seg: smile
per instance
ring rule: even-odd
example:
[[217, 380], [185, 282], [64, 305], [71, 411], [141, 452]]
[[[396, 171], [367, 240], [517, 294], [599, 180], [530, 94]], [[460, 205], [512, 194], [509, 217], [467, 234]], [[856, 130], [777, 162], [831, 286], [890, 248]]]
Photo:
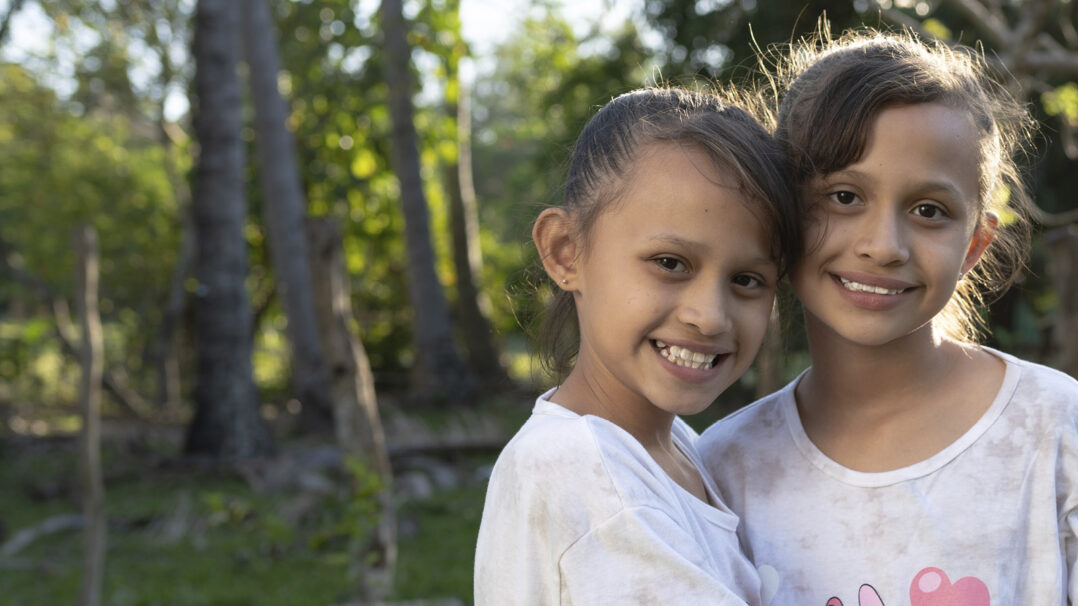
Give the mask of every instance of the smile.
[[658, 350], [660, 354], [673, 364], [683, 367], [695, 369], [708, 369], [714, 367], [722, 356], [727, 354], [712, 354], [697, 352], [681, 347], [674, 345], [668, 345], [663, 342], [655, 339], [653, 343]]
[[839, 276], [842, 286], [848, 290], [856, 292], [860, 292], [884, 295], [896, 295], [908, 290], [904, 288], [900, 289], [890, 289], [882, 287], [869, 285], [853, 281]]

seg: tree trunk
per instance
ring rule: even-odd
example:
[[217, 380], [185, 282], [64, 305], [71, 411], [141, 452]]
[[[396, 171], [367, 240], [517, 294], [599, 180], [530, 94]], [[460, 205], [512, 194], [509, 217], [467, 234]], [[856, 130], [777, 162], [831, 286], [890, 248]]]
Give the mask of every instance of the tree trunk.
[[364, 347], [354, 333], [355, 320], [352, 311], [339, 226], [330, 219], [309, 219], [306, 231], [311, 253], [310, 262], [315, 304], [324, 357], [330, 370], [332, 403], [337, 441], [346, 460], [363, 462], [378, 477], [378, 518], [376, 528], [367, 548], [359, 552], [354, 568], [359, 574], [361, 597], [369, 601], [385, 598], [391, 588], [396, 558], [396, 523], [392, 497], [392, 475], [385, 438], [378, 410], [373, 376]]
[[25, 0], [12, 0], [9, 4], [8, 10], [0, 22], [0, 46], [4, 43], [10, 29], [12, 20], [23, 4]]
[[251, 312], [244, 283], [248, 262], [245, 234], [246, 208], [244, 176], [245, 152], [241, 132], [241, 97], [239, 80], [236, 71], [239, 55], [240, 4], [231, 0], [199, 0], [196, 10], [193, 52], [196, 68], [195, 85], [198, 104], [195, 123], [200, 150], [192, 206], [197, 249], [195, 271], [197, 281], [195, 305], [196, 384], [194, 396], [196, 409], [186, 440], [186, 451], [228, 460], [268, 454], [273, 450], [270, 436], [259, 415], [259, 404], [252, 375]]
[[1054, 229], [1044, 235], [1051, 256], [1047, 265], [1057, 296], [1058, 303], [1053, 324], [1053, 339], [1056, 351], [1055, 367], [1078, 379], [1078, 226], [1070, 225]]
[[389, 94], [389, 107], [392, 124], [391, 147], [394, 169], [400, 183], [409, 271], [409, 292], [414, 315], [413, 344], [415, 351], [412, 385], [416, 399], [464, 402], [474, 393], [476, 381], [465, 367], [453, 340], [448, 304], [435, 270], [435, 260], [429, 226], [428, 206], [422, 187], [416, 134], [413, 122], [410, 75], [410, 54], [400, 0], [383, 0], [381, 9], [385, 41], [385, 71]]
[[79, 596], [79, 606], [95, 606], [100, 603], [105, 560], [106, 540], [106, 523], [104, 507], [104, 486], [100, 452], [100, 428], [101, 384], [103, 365], [103, 340], [98, 304], [98, 251], [96, 230], [89, 226], [83, 226], [75, 234], [75, 249], [77, 256], [77, 314], [81, 328], [79, 355], [82, 371], [79, 394], [82, 427], [79, 444], [82, 493], [82, 506], [85, 523], [83, 542], [83, 572]]
[[776, 301], [769, 319], [768, 329], [755, 363], [756, 374], [755, 397], [758, 399], [770, 394], [782, 387], [781, 379], [782, 333], [778, 302]]
[[[163, 94], [158, 110], [159, 139], [165, 151], [164, 163], [169, 181], [176, 195], [181, 219], [182, 233], [179, 253], [169, 281], [169, 288], [156, 341], [153, 347], [154, 359], [158, 378], [157, 393], [157, 403], [159, 407], [169, 411], [179, 409], [181, 397], [181, 370], [176, 336], [182, 320], [187, 302], [186, 284], [194, 264], [196, 247], [191, 205], [191, 192], [187, 180], [180, 175], [172, 158], [174, 150], [164, 111], [166, 98]], [[163, 66], [160, 84], [166, 91], [173, 79], [172, 58], [167, 44], [160, 43], [160, 56]]]
[[274, 23], [266, 0], [244, 0], [244, 39], [258, 139], [259, 172], [264, 203], [264, 215], [270, 238], [268, 242], [275, 271], [278, 293], [288, 320], [287, 329], [291, 347], [292, 385], [296, 398], [302, 403], [301, 424], [311, 429], [328, 428], [331, 422], [328, 376], [321, 355], [321, 348], [311, 292], [311, 279], [303, 225], [306, 207], [292, 134], [287, 128], [288, 110], [278, 88], [280, 61]]
[[177, 262], [170, 277], [168, 294], [162, 314], [161, 323], [153, 348], [153, 358], [158, 380], [156, 401], [159, 408], [170, 411], [178, 409], [181, 398], [181, 372], [176, 338], [177, 330], [182, 319], [187, 297], [186, 282], [191, 272], [195, 258], [196, 244], [189, 200], [180, 204], [182, 217], [182, 240]]
[[[469, 366], [488, 385], [496, 386], [508, 384], [508, 378], [502, 365], [489, 319], [491, 308], [490, 300], [479, 286], [483, 275], [477, 204], [472, 175], [470, 97], [466, 86], [459, 85], [458, 103], [448, 105], [449, 113], [457, 119], [457, 162], [446, 167], [446, 176], [453, 247], [453, 259], [457, 277], [457, 306], [460, 332], [463, 336], [468, 355]], [[454, 72], [450, 77], [460, 79]]]

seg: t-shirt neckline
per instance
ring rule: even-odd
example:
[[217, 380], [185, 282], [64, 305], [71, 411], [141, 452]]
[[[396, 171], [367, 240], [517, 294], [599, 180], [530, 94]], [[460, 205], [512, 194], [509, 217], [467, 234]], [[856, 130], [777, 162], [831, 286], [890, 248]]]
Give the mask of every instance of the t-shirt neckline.
[[833, 460], [820, 450], [807, 435], [798, 413], [794, 394], [797, 385], [809, 370], [804, 371], [784, 388], [780, 398], [782, 414], [792, 439], [802, 455], [820, 470], [846, 484], [863, 487], [882, 487], [926, 476], [938, 470], [949, 463], [978, 440], [1001, 415], [1011, 400], [1022, 370], [1011, 355], [983, 346], [982, 350], [999, 358], [1005, 363], [1005, 374], [1001, 385], [992, 403], [982, 416], [962, 435], [953, 442], [932, 456], [908, 466], [881, 472], [864, 472], [851, 469]]
[[713, 480], [706, 470], [692, 442], [692, 437], [688, 432], [694, 431], [679, 417], [675, 417], [672, 433], [674, 444], [693, 464], [700, 474], [711, 503], [702, 501], [672, 479], [654, 460], [642, 445], [625, 430], [613, 422], [594, 415], [580, 415], [548, 399], [557, 389], [553, 388], [538, 397], [531, 414], [547, 414], [583, 420], [611, 428], [630, 441], [633, 448], [638, 449], [657, 473], [661, 473], [672, 486], [673, 490], [680, 491], [684, 502], [688, 502], [703, 519], [722, 528], [736, 532], [739, 522], [738, 516], [727, 507]]

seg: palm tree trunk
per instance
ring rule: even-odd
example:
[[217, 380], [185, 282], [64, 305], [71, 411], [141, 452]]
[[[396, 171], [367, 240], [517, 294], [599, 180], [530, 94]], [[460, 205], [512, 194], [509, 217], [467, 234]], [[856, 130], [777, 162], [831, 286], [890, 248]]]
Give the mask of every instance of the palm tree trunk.
[[247, 215], [244, 178], [245, 150], [241, 132], [241, 89], [236, 71], [239, 55], [240, 4], [232, 0], [199, 0], [196, 10], [193, 51], [196, 67], [195, 85], [198, 104], [195, 125], [200, 149], [192, 207], [197, 246], [195, 274], [198, 283], [195, 294], [196, 385], [194, 395], [196, 411], [187, 434], [186, 451], [226, 459], [235, 459], [268, 454], [272, 449], [271, 437], [261, 421], [252, 370], [251, 314], [244, 282], [249, 264], [244, 228]]
[[306, 203], [301, 184], [293, 138], [286, 126], [288, 110], [277, 86], [280, 62], [274, 24], [266, 0], [244, 0], [244, 39], [258, 139], [258, 151], [265, 220], [270, 237], [268, 242], [275, 271], [278, 293], [288, 319], [287, 330], [291, 345], [292, 381], [296, 397], [303, 404], [301, 423], [310, 428], [328, 427], [331, 419], [328, 377], [322, 357], [311, 289], [311, 280], [304, 229]]
[[[453, 246], [453, 259], [457, 277], [457, 308], [460, 332], [463, 336], [468, 355], [469, 365], [485, 384], [493, 386], [508, 384], [508, 378], [501, 362], [490, 320], [491, 303], [485, 292], [480, 288], [483, 272], [479, 235], [478, 210], [472, 175], [470, 97], [466, 87], [458, 86], [459, 94], [457, 103], [449, 105], [448, 110], [457, 120], [457, 162], [446, 166], [447, 194], [450, 206], [450, 222]], [[458, 77], [454, 69], [449, 78]]]
[[415, 353], [412, 381], [413, 395], [420, 400], [464, 402], [474, 393], [476, 381], [465, 366], [453, 340], [449, 309], [443, 289], [435, 270], [435, 260], [429, 225], [429, 211], [422, 186], [411, 95], [410, 49], [406, 39], [406, 28], [402, 13], [401, 0], [382, 0], [382, 20], [385, 38], [385, 70], [389, 93], [389, 107], [392, 123], [391, 146], [395, 172], [400, 183], [408, 260], [410, 297], [414, 315], [413, 342]]

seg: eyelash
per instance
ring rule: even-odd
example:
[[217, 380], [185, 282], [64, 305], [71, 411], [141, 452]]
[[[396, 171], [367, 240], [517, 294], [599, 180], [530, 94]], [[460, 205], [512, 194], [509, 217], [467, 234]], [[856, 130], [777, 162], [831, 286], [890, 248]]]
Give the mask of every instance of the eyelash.
[[[734, 277], [735, 284], [751, 288], [758, 288], [767, 286], [766, 282], [762, 279], [752, 275], [742, 274]], [[737, 282], [743, 279], [747, 279], [753, 282], [753, 284], [741, 284]]]
[[[944, 208], [937, 204], [921, 203], [914, 207], [914, 213], [920, 217], [928, 220], [932, 220], [948, 216], [948, 214]], [[917, 211], [923, 210], [921, 209], [929, 210], [941, 216], [926, 216]]]
[[[683, 261], [675, 257], [666, 256], [652, 258], [652, 262], [668, 273], [679, 273], [683, 271], [688, 271], [688, 265]], [[754, 275], [748, 274], [739, 274], [733, 278], [735, 284], [747, 288], [758, 288], [767, 286], [767, 282], [763, 279]], [[747, 284], [742, 282], [744, 280], [751, 281]], [[679, 265], [685, 269], [678, 270]], [[669, 266], [672, 262], [673, 266]]]
[[[675, 257], [667, 256], [660, 256], [652, 259], [653, 262], [665, 271], [670, 272], [687, 271], [688, 267], [685, 262]], [[683, 269], [679, 270], [677, 266], [682, 266]], [[674, 265], [670, 267], [669, 262]]]
[[[941, 218], [940, 216], [926, 216], [918, 211], [929, 210], [946, 218], [950, 215], [945, 208], [937, 203], [918, 203], [913, 209], [912, 213], [920, 217], [929, 220]], [[847, 207], [851, 206], [860, 199], [858, 195], [848, 190], [837, 190], [827, 194], [827, 197], [842, 207]], [[854, 198], [845, 203], [839, 199], [844, 196], [848, 196]]]
[[[848, 190], [838, 190], [827, 194], [828, 197], [839, 205], [844, 207], [852, 205], [858, 199], [858, 195]], [[839, 198], [839, 196], [847, 195], [855, 198], [847, 203], [842, 202]]]

